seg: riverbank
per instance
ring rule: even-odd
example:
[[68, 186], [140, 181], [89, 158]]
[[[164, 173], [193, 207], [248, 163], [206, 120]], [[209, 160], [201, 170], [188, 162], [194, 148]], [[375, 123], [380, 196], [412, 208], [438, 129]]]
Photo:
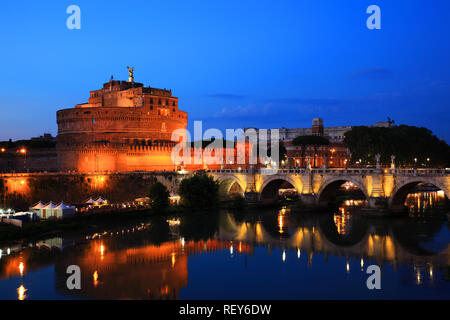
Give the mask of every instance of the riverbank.
[[7, 224], [0, 224], [0, 242], [12, 242], [58, 234], [64, 232], [71, 231], [95, 229], [102, 225], [114, 224], [120, 221], [127, 221], [142, 218], [146, 218], [159, 215], [169, 215], [184, 212], [183, 208], [172, 206], [163, 212], [156, 212], [150, 209], [144, 209], [133, 211], [129, 211], [125, 212], [115, 211], [96, 213], [91, 213], [80, 215], [70, 218], [54, 220], [48, 220], [25, 223], [22, 228]]

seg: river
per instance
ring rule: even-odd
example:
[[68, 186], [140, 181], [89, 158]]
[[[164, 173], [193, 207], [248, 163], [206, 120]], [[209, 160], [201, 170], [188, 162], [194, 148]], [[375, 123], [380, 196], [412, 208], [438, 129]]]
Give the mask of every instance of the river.
[[[1, 245], [0, 272], [0, 299], [315, 299], [450, 299], [450, 226], [445, 212], [434, 207], [441, 197], [437, 194], [428, 192], [410, 196], [407, 201], [410, 214], [395, 218], [374, 218], [361, 215], [358, 201], [345, 201], [341, 207], [320, 213], [293, 212], [287, 208], [254, 210], [243, 213], [223, 211], [218, 213], [181, 215], [168, 218], [156, 217], [90, 232], [65, 233], [51, 238], [26, 242], [13, 246]], [[81, 289], [68, 290], [66, 282], [69, 275], [66, 271], [69, 265], [78, 265], [81, 271]], [[371, 265], [379, 266], [381, 271], [381, 289], [369, 290], [366, 283], [369, 276], [366, 268]]]

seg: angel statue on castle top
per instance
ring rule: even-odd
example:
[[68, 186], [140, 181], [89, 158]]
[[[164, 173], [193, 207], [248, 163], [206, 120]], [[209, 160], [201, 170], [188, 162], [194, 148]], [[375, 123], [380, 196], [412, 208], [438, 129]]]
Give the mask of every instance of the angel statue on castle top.
[[133, 71], [134, 73], [134, 68], [132, 67], [131, 69], [128, 65], [127, 67], [129, 74], [129, 82], [134, 82], [134, 76]]

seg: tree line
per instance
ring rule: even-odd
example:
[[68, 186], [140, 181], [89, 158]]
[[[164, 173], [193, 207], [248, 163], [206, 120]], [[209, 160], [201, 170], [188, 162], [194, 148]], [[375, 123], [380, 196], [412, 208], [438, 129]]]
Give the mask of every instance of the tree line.
[[345, 133], [344, 141], [351, 153], [351, 163], [371, 164], [375, 164], [375, 154], [381, 154], [380, 162], [384, 165], [390, 165], [391, 161], [391, 155], [395, 155], [395, 163], [397, 166], [436, 167], [450, 167], [450, 147], [444, 140], [437, 137], [427, 128], [403, 125], [389, 127], [377, 127], [357, 126]]

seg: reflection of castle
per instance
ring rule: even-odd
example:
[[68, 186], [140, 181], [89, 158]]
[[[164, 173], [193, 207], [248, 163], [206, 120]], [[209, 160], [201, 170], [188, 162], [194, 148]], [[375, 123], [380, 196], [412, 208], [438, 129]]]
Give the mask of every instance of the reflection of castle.
[[[180, 290], [188, 285], [188, 263], [189, 256], [215, 251], [232, 256], [240, 254], [253, 254], [255, 247], [267, 247], [268, 252], [275, 248], [283, 248], [283, 254], [279, 257], [285, 262], [285, 251], [297, 251], [298, 258], [306, 257], [309, 266], [314, 268], [313, 255], [323, 255], [326, 262], [329, 255], [361, 260], [361, 266], [374, 262], [380, 265], [385, 263], [417, 267], [426, 266], [429, 278], [436, 277], [432, 273], [447, 267], [450, 255], [450, 246], [444, 243], [439, 248], [433, 244], [433, 250], [427, 250], [427, 239], [433, 239], [435, 234], [441, 229], [442, 221], [434, 221], [425, 225], [419, 221], [413, 220], [392, 222], [388, 228], [378, 221], [370, 222], [353, 221], [358, 228], [351, 229], [345, 237], [341, 236], [332, 216], [328, 215], [296, 217], [283, 210], [281, 216], [271, 216], [254, 222], [238, 221], [232, 214], [222, 214], [218, 222], [218, 231], [212, 239], [198, 241], [179, 239], [156, 244], [148, 243], [148, 234], [144, 232], [133, 232], [129, 229], [114, 233], [104, 233], [100, 239], [97, 233], [90, 240], [73, 246], [65, 247], [63, 240], [45, 241], [46, 245], [41, 244], [39, 248], [25, 248], [18, 254], [4, 255], [0, 260], [0, 279], [23, 275], [50, 265], [55, 266], [57, 292], [71, 298], [106, 299], [178, 299]], [[66, 286], [66, 267], [74, 264], [81, 267], [81, 290], [68, 290]], [[40, 298], [33, 295], [33, 287], [25, 281], [22, 290], [29, 289], [28, 293], [22, 292], [32, 298]], [[63, 250], [56, 249], [48, 250], [50, 246], [63, 247]], [[416, 279], [417, 284], [423, 283], [424, 278]], [[189, 267], [196, 268], [195, 263]]]
[[187, 124], [187, 113], [178, 109], [178, 98], [173, 96], [171, 90], [144, 87], [142, 83], [133, 82], [130, 77], [131, 81], [116, 81], [112, 80], [104, 84], [102, 89], [91, 91], [88, 103], [76, 105], [75, 108], [61, 110], [57, 111], [58, 135], [58, 163], [61, 170], [74, 170], [82, 172], [102, 171], [173, 170], [174, 166], [171, 160], [171, 148], [174, 144], [171, 140], [171, 133], [177, 129], [185, 129]]

